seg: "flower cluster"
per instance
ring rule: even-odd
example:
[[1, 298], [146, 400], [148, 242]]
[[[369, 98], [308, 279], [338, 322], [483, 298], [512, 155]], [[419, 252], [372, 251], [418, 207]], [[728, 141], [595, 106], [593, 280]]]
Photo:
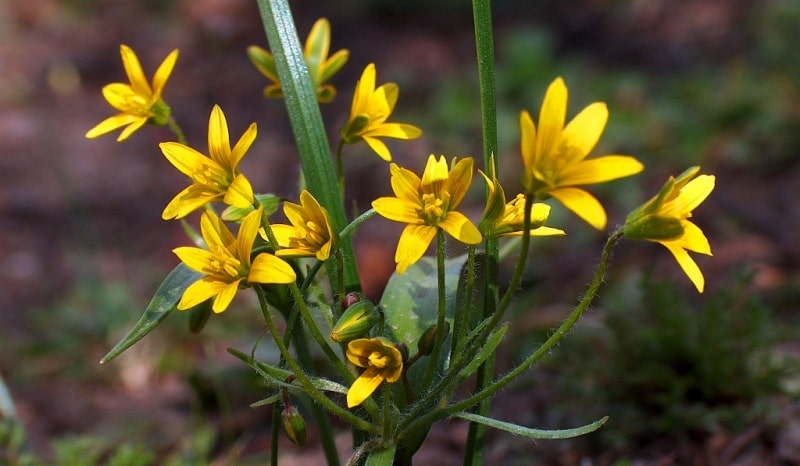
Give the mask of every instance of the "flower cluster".
[[[169, 53], [149, 83], [133, 50], [123, 45], [120, 53], [130, 84], [114, 83], [102, 88], [105, 99], [120, 112], [89, 130], [85, 137], [93, 138], [123, 127], [117, 141], [123, 141], [146, 123], [170, 127], [178, 139], [158, 145], [167, 161], [190, 181], [162, 210], [163, 220], [180, 220], [197, 245], [172, 250], [192, 277], [173, 288], [181, 292], [173, 307], [183, 311], [203, 304], [216, 314], [227, 310], [240, 290], [254, 289], [270, 332], [282, 355], [279, 369], [268, 377], [284, 391], [283, 427], [295, 443], [305, 442], [305, 425], [299, 412], [291, 406], [288, 393], [295, 378], [314, 401], [370, 433], [379, 430], [349, 409], [359, 406], [374, 418], [381, 416], [384, 436], [401, 420], [412, 425], [425, 409], [446, 405], [443, 395], [452, 380], [464, 380], [477, 370], [479, 355], [485, 360], [504, 335], [499, 320], [521, 279], [531, 237], [562, 237], [566, 231], [549, 225], [551, 206], [545, 202], [553, 198], [592, 227], [603, 231], [608, 223], [605, 207], [583, 187], [640, 173], [645, 167], [633, 156], [615, 154], [591, 157], [610, 116], [605, 102], [591, 103], [567, 123], [567, 86], [559, 77], [547, 87], [537, 122], [523, 109], [519, 119], [522, 171], [519, 192], [509, 200], [498, 176], [497, 160], [493, 154], [478, 172], [485, 183], [485, 205], [479, 221], [474, 224], [465, 208], [476, 169], [474, 158], [429, 154], [421, 174], [397, 164], [383, 138], [410, 140], [423, 134], [415, 125], [388, 121], [398, 102], [399, 88], [394, 82], [377, 85], [376, 66], [369, 63], [354, 88], [349, 117], [338, 133], [338, 191], [332, 194], [309, 181], [296, 203], [273, 194], [257, 193], [240, 165], [257, 138], [257, 124], [251, 123], [232, 146], [227, 118], [218, 104], [211, 108], [205, 153], [188, 144], [161, 95], [177, 60], [178, 50]], [[436, 274], [423, 285], [438, 284], [435, 324], [416, 322], [417, 315], [410, 316], [415, 332], [422, 330], [416, 355], [408, 356], [408, 344], [387, 322], [395, 317], [344, 284], [345, 262], [356, 263], [347, 247], [351, 231], [374, 214], [404, 225], [395, 249], [396, 279], [407, 279], [425, 267], [423, 258], [436, 239]], [[620, 237], [659, 243], [667, 248], [700, 293], [705, 287], [704, 275], [688, 252], [711, 255], [710, 245], [702, 230], [688, 219], [713, 190], [715, 178], [694, 167], [667, 182], [657, 195], [629, 214], [623, 226], [612, 233], [603, 251], [606, 262], [611, 248]], [[345, 226], [342, 154], [344, 146], [362, 142], [387, 163], [392, 194], [373, 199], [370, 209]], [[518, 265], [505, 298], [497, 300], [495, 312], [476, 325], [470, 302], [476, 279], [475, 259], [483, 244], [487, 252], [503, 237], [522, 236]], [[349, 386], [345, 408], [318, 387], [339, 388], [337, 383], [312, 379], [287, 347], [291, 330], [281, 335], [269, 310], [274, 305], [285, 316], [297, 316]], [[317, 102], [329, 102], [337, 96], [337, 89], [328, 82], [348, 61], [349, 52], [342, 49], [330, 56], [330, 25], [323, 17], [314, 24], [297, 62], [305, 61]], [[280, 81], [275, 56], [253, 45], [246, 52], [257, 69], [272, 82], [264, 90], [265, 97], [280, 97], [296, 88]], [[467, 246], [465, 273], [459, 262], [458, 291], [446, 290], [445, 263], [448, 236]], [[408, 368], [423, 357], [429, 358], [422, 388], [413, 393]], [[393, 392], [401, 392], [410, 411], [399, 417], [391, 404]], [[186, 219], [200, 210], [200, 235], [195, 234]], [[441, 349], [453, 326], [449, 359]], [[326, 320], [330, 331], [327, 341], [316, 321]], [[286, 223], [272, 221], [281, 204]], [[446, 317], [452, 301], [468, 301]], [[581, 303], [584, 311], [598, 289], [594, 288]], [[334, 179], [333, 162], [323, 155], [325, 167]], [[439, 375], [441, 360], [456, 368]], [[386, 386], [381, 395], [378, 387], [402, 380], [401, 388]], [[328, 277], [328, 289], [317, 286], [321, 276]], [[215, 211], [220, 203], [225, 209], [221, 217]], [[383, 398], [383, 410], [372, 398]], [[239, 222], [235, 235], [228, 225]], [[591, 285], [600, 286], [602, 274]], [[314, 311], [325, 312], [322, 320]]]

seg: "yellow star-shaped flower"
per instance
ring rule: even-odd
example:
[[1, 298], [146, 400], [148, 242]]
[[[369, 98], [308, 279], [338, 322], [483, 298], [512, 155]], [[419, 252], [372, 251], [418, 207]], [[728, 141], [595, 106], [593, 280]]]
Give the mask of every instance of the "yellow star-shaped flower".
[[418, 127], [409, 124], [385, 122], [393, 111], [399, 95], [399, 87], [393, 83], [386, 83], [376, 88], [376, 70], [374, 64], [368, 64], [356, 86], [352, 102], [350, 119], [341, 130], [343, 141], [348, 144], [353, 144], [362, 140], [385, 161], [391, 161], [391, 154], [388, 148], [379, 138], [387, 137], [401, 139], [415, 139], [423, 133]]
[[[328, 57], [330, 46], [330, 25], [327, 19], [321, 17], [314, 24], [306, 41], [303, 52], [311, 81], [319, 102], [324, 103], [331, 102], [337, 93], [334, 86], [326, 83], [335, 73], [339, 71], [349, 58], [349, 51], [345, 49], [340, 50]], [[268, 98], [279, 98], [283, 96], [282, 86], [278, 77], [273, 57], [271, 53], [258, 46], [250, 46], [247, 50], [248, 56], [258, 71], [274, 83], [264, 88], [263, 95]]]
[[120, 51], [124, 67], [130, 84], [122, 83], [112, 83], [103, 87], [102, 92], [104, 97], [111, 106], [121, 112], [104, 120], [86, 133], [86, 138], [94, 138], [126, 126], [117, 138], [118, 142], [124, 140], [148, 122], [159, 125], [165, 125], [170, 117], [170, 108], [162, 99], [163, 89], [175, 65], [178, 55], [178, 50], [173, 50], [165, 59], [158, 68], [153, 78], [152, 85], [147, 81], [139, 61], [134, 51], [125, 45], [120, 45]]
[[347, 401], [348, 409], [357, 406], [365, 401], [385, 380], [388, 384], [395, 382], [400, 378], [403, 368], [402, 354], [391, 342], [383, 338], [358, 339], [348, 342], [346, 357], [355, 365], [366, 369], [353, 383], [347, 393]]
[[477, 244], [483, 239], [481, 233], [467, 217], [455, 210], [463, 199], [471, 184], [473, 168], [473, 158], [465, 158], [454, 162], [452, 170], [448, 170], [448, 166], [444, 155], [437, 161], [434, 155], [430, 155], [421, 180], [416, 174], [393, 163], [390, 166], [392, 188], [396, 197], [382, 197], [371, 203], [377, 213], [388, 219], [408, 224], [402, 232], [395, 255], [397, 266], [397, 273], [401, 274], [410, 266], [421, 258], [440, 228], [461, 242], [472, 245]]
[[596, 198], [577, 186], [608, 181], [636, 174], [643, 169], [643, 165], [632, 156], [612, 155], [586, 159], [599, 140], [608, 119], [608, 111], [605, 103], [595, 102], [586, 107], [565, 126], [567, 103], [567, 89], [562, 79], [558, 77], [548, 88], [540, 112], [538, 131], [528, 111], [522, 111], [520, 117], [522, 158], [524, 167], [523, 182], [528, 194], [534, 195], [538, 199], [555, 198], [594, 228], [604, 229], [607, 221], [605, 210]]
[[321, 261], [327, 260], [336, 241], [336, 236], [328, 220], [327, 212], [308, 191], [303, 190], [300, 195], [300, 205], [288, 202], [284, 202], [284, 213], [292, 225], [278, 224], [272, 225], [272, 230], [281, 248], [275, 252], [278, 257], [315, 257]]
[[159, 147], [169, 162], [192, 180], [192, 184], [174, 197], [164, 209], [161, 217], [166, 220], [182, 218], [211, 202], [220, 201], [236, 207], [245, 208], [254, 204], [254, 194], [248, 179], [238, 170], [238, 165], [255, 139], [257, 132], [256, 124], [252, 123], [237, 142], [235, 146], [231, 149], [226, 118], [220, 107], [215, 104], [209, 120], [208, 142], [210, 158], [188, 146], [174, 142], [161, 143]]
[[709, 242], [700, 228], [689, 220], [693, 210], [703, 202], [713, 190], [715, 185], [715, 177], [711, 175], [697, 175], [700, 167], [692, 167], [676, 178], [670, 177], [657, 196], [629, 214], [623, 227], [623, 232], [627, 238], [645, 240], [660, 243], [671, 252], [684, 272], [696, 287], [699, 292], [703, 293], [705, 281], [703, 274], [694, 260], [689, 256], [688, 251], [712, 256]]
[[245, 216], [235, 238], [222, 221], [210, 210], [205, 211], [201, 218], [201, 233], [208, 249], [192, 247], [180, 247], [172, 250], [186, 266], [205, 275], [185, 289], [177, 308], [184, 311], [213, 297], [212, 309], [216, 313], [220, 313], [227, 309], [239, 289], [253, 283], [272, 284], [288, 284], [295, 281], [296, 274], [289, 264], [274, 255], [263, 253], [259, 254], [251, 261], [252, 248], [261, 223], [262, 209], [258, 209]]

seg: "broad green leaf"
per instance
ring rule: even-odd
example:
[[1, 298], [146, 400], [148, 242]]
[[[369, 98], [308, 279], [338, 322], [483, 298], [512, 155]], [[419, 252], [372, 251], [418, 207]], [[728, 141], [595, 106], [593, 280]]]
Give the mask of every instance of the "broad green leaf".
[[608, 419], [608, 415], [599, 420], [587, 425], [578, 428], [558, 430], [551, 430], [533, 429], [467, 412], [458, 412], [452, 416], [478, 423], [515, 434], [533, 439], [563, 439], [575, 437], [589, 433], [599, 429]]
[[[416, 353], [418, 340], [426, 330], [437, 323], [438, 303], [437, 273], [436, 258], [424, 257], [401, 274], [394, 274], [387, 284], [379, 305], [385, 316], [385, 326], [386, 336], [394, 342], [406, 344], [412, 356]], [[446, 320], [452, 325], [452, 321], [461, 270], [465, 263], [467, 255], [445, 260]], [[419, 362], [410, 368], [408, 374], [412, 386], [419, 389], [428, 360], [424, 358]], [[451, 339], [449, 335], [443, 342], [445, 346], [440, 353], [439, 370], [443, 369], [447, 366]]]
[[172, 270], [160, 285], [141, 318], [134, 326], [112, 350], [100, 360], [101, 365], [110, 361], [141, 339], [151, 331], [170, 313], [175, 310], [179, 300], [188, 286], [201, 278], [202, 274], [190, 269], [181, 263]]

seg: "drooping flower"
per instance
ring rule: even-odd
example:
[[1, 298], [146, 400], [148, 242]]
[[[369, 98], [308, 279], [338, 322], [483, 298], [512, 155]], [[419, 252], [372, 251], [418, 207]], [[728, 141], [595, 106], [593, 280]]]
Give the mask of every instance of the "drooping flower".
[[[510, 201], [506, 202], [504, 190], [495, 174], [493, 164], [489, 169], [491, 177], [480, 171], [488, 186], [487, 202], [478, 229], [487, 237], [512, 236], [522, 236], [524, 226], [525, 206], [526, 199], [524, 194], [519, 194]], [[543, 203], [533, 203], [530, 218], [530, 236], [548, 236], [565, 235], [564, 230], [543, 226], [549, 217], [550, 206]]]
[[341, 130], [341, 135], [345, 143], [353, 144], [362, 140], [385, 161], [391, 161], [391, 154], [388, 148], [379, 138], [387, 137], [401, 139], [415, 139], [423, 133], [418, 127], [408, 124], [386, 122], [394, 109], [399, 93], [399, 87], [394, 83], [386, 83], [376, 88], [376, 72], [375, 65], [371, 63], [364, 70], [356, 86], [351, 107], [350, 119]]
[[[334, 99], [337, 93], [335, 87], [326, 83], [347, 61], [349, 57], [349, 51], [345, 49], [340, 50], [328, 57], [330, 46], [330, 26], [328, 20], [320, 17], [314, 24], [306, 41], [303, 52], [312, 86], [316, 93], [318, 102], [326, 103]], [[248, 57], [258, 70], [273, 83], [264, 88], [263, 95], [268, 98], [279, 98], [283, 96], [283, 90], [276, 69], [273, 55], [259, 46], [250, 46], [247, 50]]]
[[691, 167], [676, 178], [670, 177], [657, 195], [629, 214], [623, 227], [623, 232], [626, 237], [660, 243], [671, 252], [684, 272], [696, 287], [699, 292], [703, 293], [705, 281], [703, 274], [696, 263], [687, 252], [689, 251], [712, 256], [709, 242], [700, 228], [687, 219], [692, 216], [692, 211], [702, 203], [714, 189], [716, 178], [712, 175], [697, 175], [700, 167]]
[[548, 88], [540, 112], [538, 131], [529, 113], [523, 110], [520, 117], [521, 137], [521, 149], [524, 168], [523, 183], [528, 193], [538, 199], [555, 198], [594, 228], [604, 229], [607, 221], [605, 211], [596, 198], [578, 186], [608, 181], [636, 174], [643, 169], [643, 165], [633, 157], [622, 155], [609, 155], [588, 159], [586, 158], [596, 145], [607, 123], [608, 111], [605, 103], [595, 102], [586, 107], [565, 126], [567, 106], [567, 89], [562, 78], [557, 78]]
[[253, 283], [272, 284], [287, 284], [295, 281], [297, 275], [288, 263], [272, 254], [260, 253], [251, 261], [252, 248], [261, 223], [262, 210], [258, 209], [247, 215], [243, 220], [235, 238], [225, 224], [210, 210], [205, 211], [201, 218], [201, 233], [208, 249], [192, 247], [180, 247], [172, 250], [186, 266], [205, 275], [185, 290], [177, 308], [185, 310], [214, 297], [212, 308], [215, 313], [221, 313], [228, 307], [238, 290]]
[[112, 83], [103, 87], [102, 92], [104, 97], [111, 106], [121, 112], [104, 120], [87, 132], [85, 138], [95, 138], [125, 126], [116, 141], [123, 141], [146, 123], [165, 125], [170, 117], [171, 111], [168, 105], [162, 99], [162, 92], [178, 58], [178, 50], [173, 50], [160, 65], [154, 75], [151, 85], [147, 80], [137, 57], [133, 50], [125, 45], [120, 45], [120, 52], [125, 70], [130, 84], [122, 83]]
[[378, 337], [376, 338], [366, 338], [353, 340], [348, 343], [346, 354], [347, 358], [355, 365], [366, 369], [353, 383], [347, 393], [347, 402], [348, 408], [358, 406], [372, 394], [382, 382], [393, 383], [401, 377], [403, 366], [402, 354], [392, 343], [384, 338]]
[[208, 142], [210, 158], [188, 146], [174, 142], [166, 142], [159, 145], [166, 158], [180, 171], [192, 180], [192, 184], [174, 197], [164, 209], [161, 217], [166, 220], [182, 218], [211, 202], [219, 201], [238, 207], [245, 208], [254, 204], [254, 194], [248, 179], [238, 170], [238, 165], [255, 139], [257, 131], [256, 124], [252, 123], [231, 150], [226, 118], [220, 107], [215, 104], [209, 120]]
[[284, 213], [292, 225], [278, 224], [272, 225], [272, 230], [281, 248], [275, 252], [278, 257], [315, 257], [322, 262], [328, 259], [332, 249], [336, 243], [336, 236], [329, 222], [327, 212], [307, 190], [303, 190], [300, 195], [300, 205], [284, 201]]
[[396, 197], [382, 197], [372, 202], [373, 208], [382, 216], [388, 219], [408, 224], [402, 232], [395, 255], [397, 266], [397, 273], [401, 274], [410, 266], [421, 258], [440, 228], [461, 242], [472, 245], [477, 244], [482, 240], [481, 233], [467, 217], [455, 210], [463, 199], [472, 182], [473, 159], [468, 157], [457, 161], [454, 159], [452, 169], [448, 171], [448, 166], [444, 155], [437, 161], [434, 155], [430, 155], [421, 179], [414, 173], [393, 163], [390, 166], [392, 188]]

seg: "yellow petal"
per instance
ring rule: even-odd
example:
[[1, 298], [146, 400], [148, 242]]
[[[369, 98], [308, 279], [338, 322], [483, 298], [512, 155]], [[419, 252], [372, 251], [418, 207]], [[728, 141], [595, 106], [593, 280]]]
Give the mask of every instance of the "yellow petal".
[[201, 189], [196, 185], [190, 185], [173, 198], [165, 208], [162, 213], [162, 219], [166, 220], [175, 219], [180, 219], [185, 217], [196, 210], [217, 199], [218, 195]]
[[220, 313], [226, 310], [234, 298], [238, 290], [241, 279], [239, 279], [222, 287], [220, 291], [217, 295], [212, 305], [212, 310], [216, 313]]
[[521, 153], [524, 166], [527, 172], [532, 170], [535, 162], [536, 152], [535, 153], [536, 131], [536, 127], [528, 111], [522, 111], [519, 120], [521, 135]]
[[263, 212], [263, 208], [259, 207], [259, 209], [255, 210], [247, 215], [243, 218], [238, 231], [236, 241], [238, 258], [241, 262], [249, 264], [254, 242], [260, 228]]
[[446, 215], [445, 219], [439, 222], [439, 226], [452, 236], [463, 243], [472, 245], [480, 243], [483, 239], [481, 233], [469, 219], [458, 211], [451, 211]]
[[210, 277], [204, 277], [192, 284], [185, 290], [176, 309], [183, 310], [188, 309], [205, 301], [221, 292], [227, 285], [227, 283], [221, 282]]
[[362, 134], [363, 137], [388, 137], [407, 140], [408, 139], [414, 139], [422, 135], [422, 130], [415, 126], [409, 124], [399, 123], [384, 123], [369, 129]]
[[191, 269], [201, 273], [205, 273], [205, 271], [215, 259], [214, 255], [204, 249], [193, 247], [179, 247], [172, 250], [184, 264]]
[[419, 215], [419, 205], [411, 202], [404, 199], [392, 197], [382, 197], [372, 202], [372, 206], [378, 214], [388, 219], [402, 223], [417, 224], [423, 223], [423, 219]]
[[678, 197], [671, 202], [667, 202], [660, 211], [661, 214], [668, 216], [674, 216], [680, 218], [684, 218], [696, 208], [708, 197], [715, 187], [715, 177], [712, 175], [701, 175], [687, 183], [680, 191]]
[[450, 194], [450, 208], [455, 209], [461, 202], [469, 189], [471, 185], [473, 174], [473, 159], [469, 156], [458, 161], [448, 175], [447, 190]]
[[233, 235], [224, 223], [210, 210], [206, 210], [201, 217], [200, 225], [203, 238], [210, 250], [215, 251], [222, 249], [232, 254], [235, 250], [235, 246], [236, 240]]
[[381, 116], [377, 119], [384, 122], [393, 111], [399, 96], [399, 87], [394, 83], [386, 83], [377, 88], [373, 96], [379, 103]]
[[360, 405], [364, 401], [378, 388], [384, 379], [380, 371], [376, 368], [370, 367], [363, 372], [352, 384], [347, 393], [347, 402], [348, 408]]
[[665, 241], [663, 244], [673, 255], [681, 268], [687, 276], [692, 282], [701, 294], [704, 290], [704, 277], [699, 267], [693, 259], [689, 255], [687, 251], [680, 247]]
[[254, 201], [254, 193], [251, 185], [247, 179], [243, 174], [238, 174], [228, 188], [224, 195], [223, 200], [226, 204], [241, 208], [245, 208], [253, 205]]
[[[281, 224], [272, 224], [271, 227], [273, 233], [280, 247], [284, 248], [288, 247], [292, 238], [296, 237], [297, 233], [295, 227], [291, 225]], [[280, 253], [284, 250], [282, 249], [278, 251], [278, 255], [284, 255]]]
[[256, 123], [252, 123], [242, 135], [232, 150], [227, 161], [227, 165], [224, 166], [232, 171], [235, 171], [239, 163], [251, 146], [257, 135], [257, 127]]
[[114, 108], [122, 112], [141, 117], [144, 110], [148, 103], [145, 97], [138, 95], [130, 85], [122, 83], [112, 83], [102, 87], [102, 93], [106, 101]]
[[437, 232], [437, 228], [426, 225], [407, 225], [401, 234], [398, 244], [395, 256], [395, 260], [397, 264], [396, 270], [398, 274], [403, 274], [408, 267], [416, 262], [423, 256]]
[[568, 93], [565, 85], [563, 79], [559, 77], [551, 83], [547, 90], [540, 112], [538, 133], [535, 143], [535, 157], [546, 157], [550, 152], [556, 148], [561, 139], [566, 116]]
[[123, 126], [129, 125], [142, 119], [140, 117], [124, 113], [115, 115], [104, 120], [87, 132], [85, 136], [87, 138], [95, 138], [115, 130]]
[[296, 279], [296, 274], [289, 264], [283, 260], [273, 255], [265, 253], [262, 253], [255, 257], [251, 266], [248, 278], [248, 282], [270, 284], [286, 284], [293, 283]]
[[683, 221], [681, 224], [684, 229], [684, 234], [676, 240], [672, 241], [665, 241], [664, 243], [668, 242], [684, 249], [707, 255], [712, 255], [710, 245], [706, 237], [700, 228], [691, 222], [687, 221]]
[[362, 136], [362, 138], [373, 151], [383, 160], [388, 162], [392, 160], [391, 154], [387, 146], [383, 142], [376, 138], [366, 136]]
[[308, 67], [312, 82], [315, 87], [321, 84], [320, 78], [322, 69], [329, 52], [330, 40], [330, 26], [328, 21], [324, 18], [320, 18], [314, 24], [306, 40], [303, 52]]
[[551, 195], [562, 203], [567, 208], [573, 212], [596, 229], [601, 230], [605, 228], [607, 219], [604, 209], [597, 199], [587, 192], [578, 188], [560, 188], [550, 191]]
[[376, 72], [375, 65], [371, 63], [363, 70], [361, 77], [357, 83], [351, 109], [351, 119], [362, 113], [367, 113], [368, 102], [375, 88]]
[[228, 167], [231, 152], [228, 128], [226, 118], [221, 108], [216, 104], [212, 110], [209, 120], [208, 139], [209, 155], [217, 164], [223, 167]]
[[632, 157], [619, 155], [611, 155], [585, 160], [570, 166], [563, 171], [559, 178], [559, 184], [571, 186], [599, 183], [612, 180], [632, 175], [641, 172], [644, 167], [639, 161]]
[[437, 160], [433, 154], [431, 154], [428, 159], [423, 174], [421, 181], [422, 186], [430, 185], [436, 182], [448, 180], [449, 174], [447, 161], [443, 155]]
[[601, 136], [608, 120], [608, 112], [606, 104], [597, 102], [586, 107], [567, 124], [562, 134], [562, 140], [569, 148], [570, 154], [576, 154], [577, 158], [573, 160], [576, 161], [585, 158], [595, 147]]
[[414, 172], [403, 168], [395, 164], [390, 165], [391, 178], [390, 180], [393, 191], [398, 198], [403, 199], [417, 205], [421, 205], [421, 198], [420, 194], [421, 180]]
[[131, 48], [125, 45], [121, 45], [120, 52], [124, 68], [132, 87], [137, 94], [142, 96], [151, 97], [153, 94], [149, 84], [144, 74], [138, 58]]
[[160, 97], [164, 87], [174, 68], [178, 55], [178, 51], [176, 48], [168, 55], [158, 68], [153, 78], [153, 84], [154, 92], [157, 97]]
[[117, 139], [117, 143], [125, 140], [136, 131], [142, 127], [147, 121], [147, 117], [140, 117], [125, 128], [120, 134]]
[[191, 178], [197, 172], [204, 172], [206, 166], [214, 166], [219, 171], [220, 169], [217, 164], [207, 157], [188, 146], [175, 142], [165, 142], [159, 144], [160, 149], [169, 162], [182, 173]]

